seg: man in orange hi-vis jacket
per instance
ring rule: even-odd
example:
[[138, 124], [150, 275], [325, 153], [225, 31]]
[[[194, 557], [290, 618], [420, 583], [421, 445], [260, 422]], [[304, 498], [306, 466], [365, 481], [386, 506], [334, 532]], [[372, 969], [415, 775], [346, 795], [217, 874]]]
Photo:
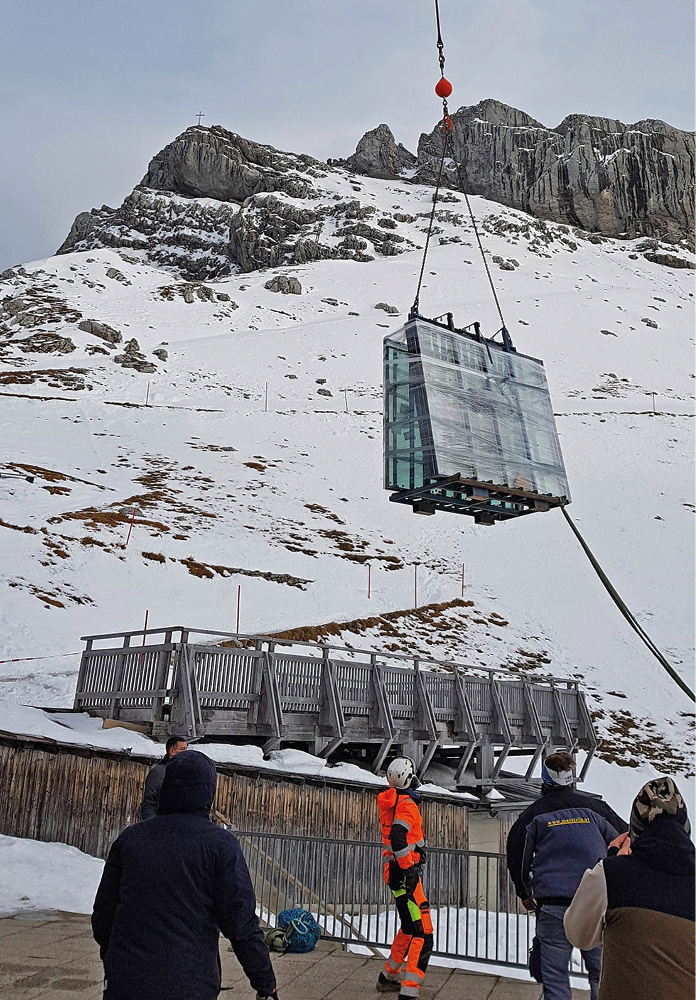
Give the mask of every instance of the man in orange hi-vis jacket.
[[[398, 992], [402, 998], [418, 997], [433, 947], [433, 928], [427, 901], [420, 878], [421, 868], [425, 861], [422, 820], [414, 787], [418, 784], [414, 763], [410, 758], [400, 757], [391, 762], [387, 770], [388, 788], [379, 794], [378, 801], [382, 837], [384, 845], [384, 877], [393, 894], [401, 926], [396, 935], [388, 958], [376, 984], [376, 989], [381, 992]], [[400, 975], [405, 961], [406, 969], [402, 979]]]

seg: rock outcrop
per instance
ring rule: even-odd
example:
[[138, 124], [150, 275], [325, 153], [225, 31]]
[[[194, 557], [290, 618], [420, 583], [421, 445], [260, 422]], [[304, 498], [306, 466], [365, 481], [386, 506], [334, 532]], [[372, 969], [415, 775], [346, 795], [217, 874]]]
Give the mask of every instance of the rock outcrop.
[[[613, 237], [649, 235], [675, 241], [693, 237], [694, 136], [661, 122], [648, 120], [629, 125], [615, 120], [571, 114], [552, 130], [525, 114], [491, 99], [474, 106], [461, 108], [452, 117], [451, 149], [457, 166], [446, 171], [449, 186], [475, 193], [543, 219], [568, 224]], [[430, 184], [435, 179], [442, 153], [442, 131], [439, 127], [419, 139], [416, 179]]]
[[253, 142], [217, 126], [210, 128], [196, 126], [189, 129], [166, 147], [153, 158], [141, 183], [142, 187], [175, 193], [193, 198], [207, 198], [240, 204], [253, 195], [263, 192], [281, 191], [295, 198], [311, 197], [311, 184], [306, 177], [299, 176], [298, 171], [322, 165], [310, 156], [283, 153], [271, 147]]
[[115, 345], [121, 343], [122, 339], [122, 334], [107, 324], [97, 320], [91, 319], [82, 320], [78, 325], [78, 329], [98, 337], [111, 345]]
[[385, 123], [364, 134], [357, 146], [355, 153], [344, 161], [336, 161], [359, 174], [385, 179], [396, 179], [405, 171], [414, 169], [417, 165], [417, 157], [401, 144], [397, 144], [391, 131]]
[[279, 275], [266, 282], [264, 287], [273, 292], [285, 294], [302, 294], [302, 286], [299, 280], [295, 276]]
[[[250, 141], [219, 127], [208, 128], [197, 126], [186, 131], [154, 157], [143, 180], [116, 210], [108, 206], [78, 215], [58, 253], [105, 248], [133, 250], [149, 263], [168, 268], [191, 283], [227, 277], [234, 268], [246, 271], [329, 258], [374, 259], [374, 254], [393, 255], [409, 247], [400, 235], [364, 227], [359, 233], [361, 221], [376, 213], [372, 206], [362, 206], [357, 199], [338, 200], [321, 189], [320, 182], [332, 168], [309, 156], [287, 153]], [[321, 242], [322, 227], [335, 216], [341, 239]], [[394, 145], [396, 160], [415, 159]], [[387, 228], [396, 224], [388, 219], [378, 224]]]

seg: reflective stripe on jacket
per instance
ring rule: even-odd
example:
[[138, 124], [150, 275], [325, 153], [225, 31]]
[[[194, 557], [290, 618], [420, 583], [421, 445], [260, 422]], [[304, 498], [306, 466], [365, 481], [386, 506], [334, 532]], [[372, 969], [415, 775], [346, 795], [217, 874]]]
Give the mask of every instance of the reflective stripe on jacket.
[[422, 820], [416, 796], [408, 790], [400, 790], [390, 787], [378, 795], [378, 801], [382, 839], [384, 844], [383, 857], [385, 862], [396, 861], [401, 869], [406, 869], [419, 862], [419, 856], [414, 847], [424, 847]]

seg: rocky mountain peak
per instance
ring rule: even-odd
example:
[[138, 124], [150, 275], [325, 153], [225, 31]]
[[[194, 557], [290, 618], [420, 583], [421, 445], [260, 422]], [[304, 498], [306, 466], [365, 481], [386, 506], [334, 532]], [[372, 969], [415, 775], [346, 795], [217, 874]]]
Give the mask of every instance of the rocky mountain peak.
[[320, 164], [312, 157], [281, 152], [272, 147], [248, 140], [219, 126], [193, 126], [180, 135], [153, 158], [140, 186], [148, 189], [171, 192], [193, 198], [211, 198], [219, 201], [241, 203], [254, 194], [266, 191], [283, 191], [293, 197], [307, 198], [311, 185], [306, 180], [297, 178], [296, 173]]
[[343, 161], [335, 161], [358, 173], [377, 178], [388, 179], [396, 178], [404, 171], [416, 167], [418, 158], [401, 144], [397, 144], [389, 127], [384, 123], [365, 133], [357, 145], [355, 154]]
[[477, 119], [481, 119], [493, 125], [511, 128], [535, 128], [542, 129], [546, 127], [526, 113], [494, 99], [488, 98], [473, 106], [459, 108], [453, 118], [457, 118], [460, 124], [473, 121]]
[[[456, 165], [447, 172], [448, 186], [477, 194], [543, 219], [572, 225], [607, 236], [654, 236], [669, 240], [691, 239], [693, 233], [694, 135], [660, 122], [648, 120], [630, 125], [611, 119], [582, 115], [569, 115], [556, 128], [548, 128], [518, 110], [488, 99], [475, 106], [461, 108], [452, 116], [451, 149]], [[435, 181], [442, 153], [443, 131], [438, 125], [431, 133], [420, 135], [416, 180], [427, 183]]]

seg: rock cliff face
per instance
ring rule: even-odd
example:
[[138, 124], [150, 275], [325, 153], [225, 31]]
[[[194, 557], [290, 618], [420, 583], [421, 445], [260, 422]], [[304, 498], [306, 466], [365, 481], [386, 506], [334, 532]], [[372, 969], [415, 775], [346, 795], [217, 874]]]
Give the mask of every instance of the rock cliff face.
[[[539, 218], [569, 224], [608, 236], [655, 236], [671, 240], [693, 237], [694, 136], [659, 121], [644, 121], [629, 125], [613, 120], [572, 114], [552, 130], [523, 113], [491, 99], [472, 107], [461, 108], [453, 115], [452, 152], [459, 169], [448, 170], [448, 183], [459, 190], [465, 182], [468, 191], [527, 212]], [[442, 152], [442, 130], [438, 128], [420, 137], [416, 179], [431, 182], [435, 178]]]
[[[107, 206], [79, 214], [58, 253], [101, 248], [130, 249], [143, 259], [195, 282], [223, 277], [235, 270], [247, 271], [326, 258], [348, 258], [359, 261], [401, 253], [415, 244], [394, 230], [405, 220], [396, 213], [377, 218], [374, 206], [360, 202], [358, 175], [433, 184], [442, 154], [442, 129], [420, 136], [417, 158], [397, 143], [385, 124], [363, 136], [353, 157], [324, 164], [308, 156], [284, 152], [248, 140], [219, 127], [191, 127], [154, 157], [143, 179], [117, 210]], [[693, 236], [694, 136], [653, 120], [627, 126], [612, 120], [571, 115], [555, 129], [548, 129], [524, 113], [490, 99], [455, 113], [446, 183], [524, 211], [540, 219], [561, 222], [609, 236], [652, 236], [674, 241]], [[334, 171], [342, 171], [350, 198], [328, 194], [321, 180]]]

